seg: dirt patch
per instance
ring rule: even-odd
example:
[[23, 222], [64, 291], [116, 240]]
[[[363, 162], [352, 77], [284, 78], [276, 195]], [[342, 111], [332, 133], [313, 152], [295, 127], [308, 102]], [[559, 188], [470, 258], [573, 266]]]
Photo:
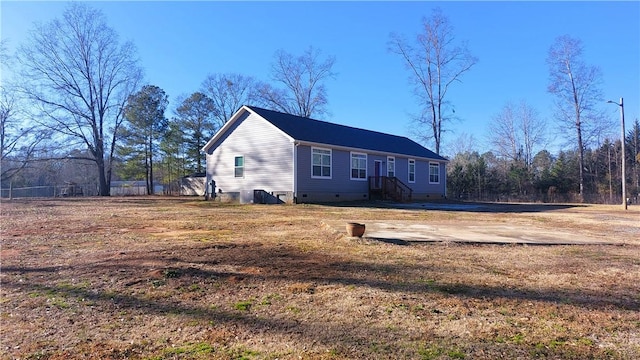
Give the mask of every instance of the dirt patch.
[[0, 261], [4, 261], [15, 257], [19, 255], [19, 250], [13, 249], [6, 249], [4, 250], [0, 249]]
[[[192, 199], [154, 198], [77, 199], [2, 202], [0, 352], [1, 358], [76, 358], [315, 359], [462, 358], [485, 359], [506, 358], [625, 359], [640, 358], [640, 270], [637, 213], [606, 207], [521, 208], [521, 212], [479, 209], [390, 209], [379, 206], [317, 206], [220, 205]], [[435, 242], [406, 239], [406, 245], [366, 237], [376, 231], [431, 234]], [[510, 243], [558, 239], [560, 233], [563, 240], [588, 241], [588, 245], [514, 246]], [[346, 238], [344, 224], [349, 221], [364, 222], [368, 227], [363, 239]], [[482, 243], [499, 238], [510, 244]], [[474, 237], [467, 247], [460, 240]], [[442, 241], [445, 235], [458, 241]]]

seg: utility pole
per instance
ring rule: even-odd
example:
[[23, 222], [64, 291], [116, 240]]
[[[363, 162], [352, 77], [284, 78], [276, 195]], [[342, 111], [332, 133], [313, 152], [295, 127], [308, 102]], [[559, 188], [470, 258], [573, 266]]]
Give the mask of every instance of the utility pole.
[[609, 100], [608, 103], [612, 103], [620, 106], [621, 116], [621, 141], [622, 163], [621, 171], [622, 183], [622, 197], [623, 209], [627, 210], [626, 185], [626, 164], [625, 141], [625, 131], [624, 110], [624, 106], [623, 99], [621, 96], [619, 103]]

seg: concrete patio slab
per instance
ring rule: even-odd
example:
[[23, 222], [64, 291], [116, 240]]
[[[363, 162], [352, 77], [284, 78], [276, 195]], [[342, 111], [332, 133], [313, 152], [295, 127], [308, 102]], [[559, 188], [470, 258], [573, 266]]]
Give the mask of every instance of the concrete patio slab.
[[[618, 245], [621, 243], [603, 238], [575, 234], [569, 231], [551, 230], [533, 226], [498, 224], [460, 224], [432, 223], [428, 224], [404, 220], [400, 221], [380, 220], [359, 221], [367, 226], [363, 238], [373, 240], [401, 245], [440, 242], [449, 242], [491, 244], [556, 245]], [[325, 226], [330, 228], [337, 233], [347, 236], [345, 228], [347, 222], [335, 221], [324, 221]]]

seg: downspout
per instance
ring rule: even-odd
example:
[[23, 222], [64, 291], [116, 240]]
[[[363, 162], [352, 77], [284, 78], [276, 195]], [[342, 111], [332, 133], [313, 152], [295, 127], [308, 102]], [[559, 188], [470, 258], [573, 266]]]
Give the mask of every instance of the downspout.
[[212, 179], [210, 174], [208, 165], [209, 163], [209, 156], [208, 152], [205, 152], [205, 200], [207, 200], [214, 199], [214, 195], [216, 195], [211, 192], [210, 184]]
[[299, 144], [299, 142], [295, 141], [293, 143], [293, 196], [293, 203], [297, 205], [298, 184], [297, 177], [298, 179], [297, 172], [298, 165], [297, 162], [297, 151]]
[[443, 196], [446, 200], [447, 196], [447, 174], [446, 163], [443, 163], [444, 171], [443, 170], [444, 188], [444, 192]]

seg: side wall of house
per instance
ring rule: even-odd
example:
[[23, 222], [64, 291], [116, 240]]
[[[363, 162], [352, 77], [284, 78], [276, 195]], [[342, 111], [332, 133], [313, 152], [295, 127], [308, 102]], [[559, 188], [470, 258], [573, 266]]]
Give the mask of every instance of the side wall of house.
[[[297, 148], [297, 202], [320, 202], [341, 201], [368, 200], [368, 184], [367, 180], [350, 180], [351, 167], [350, 166], [351, 156], [349, 151], [331, 149], [331, 178], [314, 178], [311, 176], [312, 172], [312, 146], [300, 145]], [[320, 149], [330, 149], [330, 147], [319, 146]], [[369, 167], [369, 159], [366, 166]]]
[[[416, 171], [415, 175], [416, 181], [415, 183], [409, 183], [405, 182], [404, 177], [400, 179], [413, 189], [413, 200], [440, 199], [446, 197], [446, 163], [436, 161], [416, 160]], [[439, 172], [439, 178], [437, 183], [430, 183], [429, 163], [438, 164]], [[404, 159], [405, 164], [408, 164], [408, 158]], [[404, 175], [405, 179], [409, 175]], [[404, 171], [408, 173], [408, 169]]]
[[[351, 180], [351, 151], [332, 149], [328, 146], [317, 146], [321, 149], [331, 149], [331, 178], [312, 178], [312, 146], [300, 145], [297, 148], [297, 202], [319, 202], [342, 201], [365, 200], [369, 199], [368, 186], [368, 180]], [[444, 162], [430, 161], [414, 159], [415, 163], [415, 182], [409, 182], [409, 161], [410, 157], [375, 154], [364, 152], [357, 152], [367, 154], [367, 178], [375, 175], [375, 161], [381, 162], [381, 176], [387, 176], [388, 156], [394, 157], [395, 163], [395, 176], [402, 182], [412, 188], [413, 192], [412, 198], [416, 200], [435, 199], [443, 198], [445, 194], [446, 174]], [[430, 183], [429, 168], [429, 162], [439, 164], [439, 178], [437, 183]]]
[[[224, 194], [231, 193], [244, 202], [252, 202], [254, 190], [263, 190], [268, 194], [283, 201], [293, 201], [293, 145], [292, 140], [274, 126], [257, 115], [245, 112], [221, 138], [213, 144], [206, 155], [207, 171], [207, 183], [210, 184], [211, 180], [215, 180], [216, 192]], [[235, 159], [240, 156], [244, 158], [243, 177], [236, 177]]]

